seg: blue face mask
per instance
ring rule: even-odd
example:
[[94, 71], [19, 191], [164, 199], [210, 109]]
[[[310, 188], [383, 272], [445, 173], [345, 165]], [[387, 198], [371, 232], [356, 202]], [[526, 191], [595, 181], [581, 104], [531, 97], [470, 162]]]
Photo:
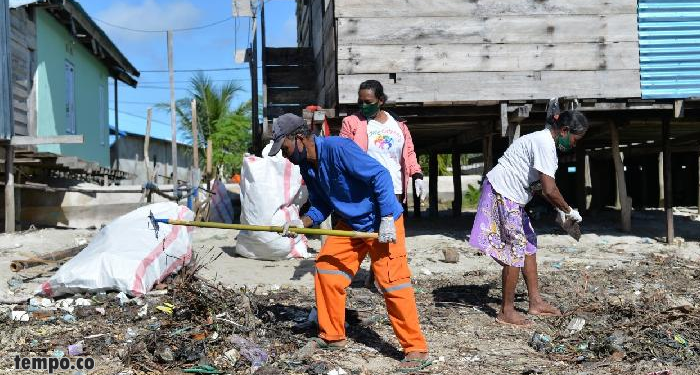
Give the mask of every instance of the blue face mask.
[[296, 165], [300, 165], [302, 162], [306, 162], [307, 158], [307, 149], [305, 145], [304, 145], [302, 150], [300, 153], [295, 140], [294, 150], [290, 156], [289, 159], [292, 163]]

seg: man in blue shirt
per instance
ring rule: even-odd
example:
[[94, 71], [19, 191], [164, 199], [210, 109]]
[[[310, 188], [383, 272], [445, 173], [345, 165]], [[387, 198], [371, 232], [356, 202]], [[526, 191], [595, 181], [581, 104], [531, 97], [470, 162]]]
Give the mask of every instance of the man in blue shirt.
[[316, 260], [315, 289], [320, 335], [315, 341], [318, 347], [326, 349], [337, 349], [346, 345], [345, 322], [345, 291], [368, 252], [377, 288], [384, 296], [392, 327], [405, 352], [405, 358], [398, 369], [409, 373], [430, 366], [427, 344], [419, 325], [417, 309], [407, 259], [402, 207], [396, 198], [389, 172], [351, 140], [339, 137], [318, 138], [312, 135], [303, 119], [293, 114], [285, 114], [277, 119], [273, 127], [274, 143], [269, 155], [274, 157], [281, 149], [284, 157], [299, 166], [308, 190], [311, 207], [302, 220], [285, 224], [285, 235], [294, 236], [288, 230], [289, 226], [310, 227], [320, 224], [334, 211], [340, 219], [336, 229], [379, 233], [378, 239], [362, 239], [343, 237], [328, 237]]

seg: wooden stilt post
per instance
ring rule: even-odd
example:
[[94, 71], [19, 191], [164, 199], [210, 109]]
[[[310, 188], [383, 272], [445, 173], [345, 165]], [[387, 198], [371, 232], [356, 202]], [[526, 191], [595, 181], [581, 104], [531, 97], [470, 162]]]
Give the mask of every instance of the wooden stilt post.
[[438, 180], [439, 176], [438, 165], [438, 154], [434, 151], [429, 154], [429, 217], [438, 217]]
[[580, 141], [576, 148], [576, 200], [577, 208], [581, 214], [584, 214], [587, 208], [586, 205], [586, 155], [585, 148]]
[[590, 207], [593, 200], [593, 189], [591, 171], [591, 167], [590, 156], [586, 154], [585, 159], [585, 181], [586, 199], [585, 203], [586, 205], [585, 209], [586, 213]]
[[697, 202], [698, 208], [698, 213], [700, 216], [700, 153], [698, 153], [698, 198]]
[[665, 201], [664, 166], [664, 154], [662, 151], [658, 156], [658, 172], [659, 194], [659, 199], [658, 208], [662, 208], [665, 207]]
[[[421, 201], [414, 188], [413, 190], [412, 188], [413, 201], [414, 218], [420, 218], [421, 216]], [[416, 155], [417, 159], [420, 155]]]
[[612, 155], [615, 167], [618, 192], [620, 198], [622, 231], [627, 232], [631, 232], [631, 208], [630, 199], [627, 194], [623, 163], [620, 155], [619, 146], [619, 133], [616, 124], [611, 120], [609, 124], [611, 134], [612, 148]]
[[487, 138], [487, 146], [488, 158], [485, 163], [485, 165], [487, 169], [488, 170], [492, 169], [494, 161], [493, 158], [493, 134], [489, 134]]
[[5, 189], [4, 193], [5, 201], [5, 233], [11, 233], [15, 232], [15, 198], [14, 175], [14, 147], [11, 145], [5, 145]]
[[663, 162], [664, 202], [664, 208], [666, 213], [667, 227], [667, 243], [670, 244], [674, 242], [673, 204], [672, 199], [672, 175], [671, 156], [670, 133], [670, 120], [664, 118], [662, 125]]
[[492, 142], [493, 136], [490, 134], [486, 134], [483, 139], [482, 149], [483, 161], [483, 174], [482, 179], [486, 177], [484, 176], [489, 172], [493, 165], [492, 154]]
[[452, 166], [453, 182], [454, 196], [452, 205], [453, 217], [461, 217], [462, 201], [461, 172], [461, 166], [460, 159], [461, 155], [455, 146], [452, 153]]
[[[147, 120], [145, 133], [144, 148], [144, 162], [146, 170], [146, 179], [148, 183], [154, 183], [154, 177], [153, 168], [151, 164], [149, 155], [150, 141], [151, 122], [152, 114], [152, 108], [149, 107], [147, 110]], [[150, 189], [146, 192], [146, 201], [151, 204], [152, 201], [152, 193]]]

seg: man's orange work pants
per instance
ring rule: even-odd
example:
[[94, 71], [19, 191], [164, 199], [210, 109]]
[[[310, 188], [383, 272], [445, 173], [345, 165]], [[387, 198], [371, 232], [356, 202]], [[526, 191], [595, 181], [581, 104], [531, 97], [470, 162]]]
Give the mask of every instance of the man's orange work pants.
[[[370, 253], [372, 270], [375, 276], [375, 284], [383, 294], [393, 329], [405, 353], [416, 352], [428, 352], [427, 343], [420, 329], [414, 291], [411, 282], [406, 250], [403, 217], [395, 221], [397, 236], [397, 244], [384, 244], [375, 239], [361, 239], [329, 236], [316, 260], [315, 290], [320, 332], [320, 337], [328, 341], [342, 340], [346, 338], [345, 327], [345, 313], [346, 291], [366, 255]], [[347, 224], [340, 222], [335, 229], [351, 230]]]

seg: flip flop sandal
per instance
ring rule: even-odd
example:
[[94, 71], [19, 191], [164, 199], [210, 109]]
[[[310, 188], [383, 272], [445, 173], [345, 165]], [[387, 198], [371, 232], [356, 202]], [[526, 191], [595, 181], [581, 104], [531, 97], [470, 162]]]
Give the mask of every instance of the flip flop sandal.
[[522, 329], [526, 328], [530, 328], [534, 323], [531, 321], [526, 319], [524, 324], [517, 324], [504, 321], [497, 318], [494, 320], [499, 324], [513, 327]]
[[342, 346], [334, 345], [328, 343], [320, 337], [316, 337], [312, 339], [309, 341], [315, 343], [317, 348], [324, 350], [334, 351], [344, 349], [345, 345]]
[[397, 372], [407, 373], [411, 373], [420, 371], [432, 365], [432, 360], [428, 358], [422, 359], [411, 359], [405, 358], [400, 361], [403, 363], [411, 363], [416, 365], [408, 367], [403, 367], [401, 366], [397, 368]]

